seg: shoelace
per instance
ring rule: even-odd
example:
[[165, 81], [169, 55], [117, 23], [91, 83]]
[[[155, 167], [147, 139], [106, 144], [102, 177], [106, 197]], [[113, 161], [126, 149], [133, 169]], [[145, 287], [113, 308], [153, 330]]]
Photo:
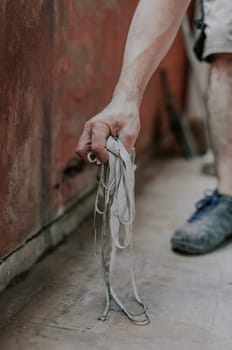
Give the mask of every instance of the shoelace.
[[[109, 313], [112, 299], [116, 303], [121, 310], [128, 318], [132, 322], [137, 325], [146, 325], [150, 323], [147, 306], [143, 302], [140, 297], [136, 286], [133, 263], [133, 224], [135, 217], [134, 182], [134, 174], [135, 170], [134, 155], [130, 156], [118, 138], [114, 138], [110, 136], [107, 141], [106, 147], [109, 152], [109, 159], [108, 164], [104, 164], [100, 165], [99, 182], [95, 205], [94, 225], [95, 229], [95, 247], [97, 242], [96, 221], [96, 216], [100, 215], [102, 219], [101, 236], [101, 252], [104, 278], [106, 290], [106, 306], [102, 316], [98, 319], [105, 321]], [[137, 314], [130, 313], [116, 293], [111, 284], [111, 274], [113, 270], [116, 258], [116, 253], [118, 249], [130, 249], [130, 257], [131, 263], [130, 270], [133, 293], [136, 301], [142, 308], [142, 312]], [[119, 234], [123, 231], [124, 235], [123, 239], [119, 239]], [[99, 206], [101, 201], [102, 207]]]
[[214, 192], [210, 191], [209, 193], [209, 191], [205, 193], [205, 197], [196, 203], [196, 212], [192, 215], [188, 221], [190, 223], [191, 223], [201, 218], [206, 212], [207, 211], [218, 204], [220, 199], [220, 195], [215, 190]]

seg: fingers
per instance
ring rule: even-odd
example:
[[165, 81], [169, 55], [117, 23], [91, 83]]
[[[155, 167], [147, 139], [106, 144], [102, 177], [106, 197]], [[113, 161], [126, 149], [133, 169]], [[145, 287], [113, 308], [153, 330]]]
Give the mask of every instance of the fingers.
[[[121, 141], [129, 153], [133, 150], [135, 142], [138, 136], [140, 128], [140, 124], [139, 115], [135, 114], [132, 118], [123, 118], [123, 123], [119, 117], [115, 118], [109, 117], [108, 118], [100, 116], [101, 117], [95, 117], [89, 120], [85, 125], [84, 130], [81, 136], [76, 149], [77, 154], [83, 159], [90, 162], [88, 158], [88, 153], [91, 152], [102, 163], [107, 163], [109, 157], [108, 152], [106, 149], [106, 141], [109, 135], [115, 136], [118, 135]], [[97, 164], [94, 160], [93, 164]]]
[[91, 127], [87, 122], [77, 145], [76, 150], [76, 154], [84, 160], [87, 161], [87, 155], [90, 150], [91, 142], [91, 136], [92, 130], [91, 132]]
[[108, 125], [102, 122], [97, 122], [93, 128], [92, 129], [91, 147], [91, 151], [94, 153], [98, 160], [99, 160], [103, 163], [106, 163], [108, 160], [108, 153], [105, 147], [106, 145], [106, 141], [110, 133], [110, 129], [109, 129]]
[[91, 151], [97, 158], [100, 162], [105, 163], [108, 161], [108, 153], [105, 147], [107, 139], [110, 133], [110, 128], [106, 123], [99, 121], [91, 122], [91, 121], [86, 123], [84, 130], [79, 140], [76, 150], [77, 155], [86, 161], [88, 161], [88, 153]]

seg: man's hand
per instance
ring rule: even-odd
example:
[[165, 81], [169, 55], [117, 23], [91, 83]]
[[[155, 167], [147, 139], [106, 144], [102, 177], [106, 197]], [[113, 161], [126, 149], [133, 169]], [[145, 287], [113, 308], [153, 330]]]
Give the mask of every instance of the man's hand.
[[91, 151], [101, 162], [106, 163], [108, 160], [108, 153], [105, 147], [107, 139], [109, 135], [118, 136], [121, 141], [129, 152], [131, 152], [139, 133], [140, 127], [139, 111], [137, 105], [132, 101], [130, 101], [116, 97], [114, 97], [107, 107], [101, 112], [86, 122], [83, 132], [79, 140], [76, 150], [76, 152], [82, 159], [87, 160], [87, 154]]
[[83, 133], [80, 139], [76, 150], [78, 155], [85, 160], [87, 160], [87, 154], [91, 151], [101, 162], [107, 162], [108, 158], [108, 154], [105, 147], [106, 140], [109, 135], [118, 136], [128, 151], [132, 150], [140, 129], [139, 114], [139, 107], [147, 84], [151, 76], [156, 69], [169, 48], [174, 39], [180, 25], [182, 19], [190, 0], [140, 0], [134, 15], [128, 34], [121, 73], [111, 102], [103, 111], [88, 121], [85, 125]]

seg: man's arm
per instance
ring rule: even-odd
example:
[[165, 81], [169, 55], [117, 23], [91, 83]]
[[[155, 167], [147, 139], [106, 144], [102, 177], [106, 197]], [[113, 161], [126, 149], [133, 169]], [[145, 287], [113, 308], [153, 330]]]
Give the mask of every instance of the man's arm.
[[77, 154], [86, 159], [88, 151], [92, 151], [101, 161], [106, 162], [108, 159], [108, 154], [105, 148], [106, 139], [110, 134], [114, 136], [118, 135], [129, 152], [132, 149], [139, 133], [140, 126], [139, 115], [139, 110], [143, 94], [149, 80], [168, 50], [172, 43], [180, 26], [182, 18], [191, 0], [140, 0], [134, 15], [128, 34], [121, 73], [110, 103], [103, 111], [89, 120], [85, 125], [84, 130], [77, 146]]

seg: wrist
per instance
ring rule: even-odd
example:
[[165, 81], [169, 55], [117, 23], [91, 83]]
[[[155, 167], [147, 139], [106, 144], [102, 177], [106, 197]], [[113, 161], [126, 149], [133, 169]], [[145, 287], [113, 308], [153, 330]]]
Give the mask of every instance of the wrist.
[[133, 105], [138, 109], [140, 108], [140, 106], [142, 98], [142, 94], [140, 90], [135, 86], [132, 85], [134, 84], [129, 84], [120, 81], [118, 84], [117, 84], [112, 97], [112, 100], [116, 101], [119, 100], [124, 103], [129, 103]]

